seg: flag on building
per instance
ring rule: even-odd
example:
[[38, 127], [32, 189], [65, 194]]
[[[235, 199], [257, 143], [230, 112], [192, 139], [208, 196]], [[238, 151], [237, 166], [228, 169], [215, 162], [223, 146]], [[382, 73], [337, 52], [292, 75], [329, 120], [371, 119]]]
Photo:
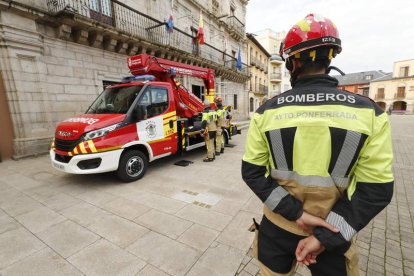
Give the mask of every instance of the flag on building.
[[172, 33], [173, 31], [174, 26], [173, 17], [171, 14], [167, 22], [166, 29], [167, 27], [167, 31], [168, 33]]
[[203, 20], [202, 12], [200, 9], [200, 15], [199, 26], [197, 34], [197, 38], [199, 45], [204, 44], [204, 37]]
[[240, 47], [239, 46], [237, 60], [236, 64], [236, 68], [240, 71], [242, 70], [242, 66], [241, 53]]

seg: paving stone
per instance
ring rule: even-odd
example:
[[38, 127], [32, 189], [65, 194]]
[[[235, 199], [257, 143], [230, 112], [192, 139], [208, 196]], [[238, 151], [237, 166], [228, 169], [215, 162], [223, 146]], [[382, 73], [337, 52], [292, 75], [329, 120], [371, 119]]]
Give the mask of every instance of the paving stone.
[[58, 193], [42, 201], [42, 203], [52, 210], [58, 211], [62, 210], [79, 203], [82, 201], [72, 196], [62, 193]]
[[55, 188], [56, 188], [56, 185], [42, 185], [44, 186], [35, 187], [28, 189], [25, 190], [24, 193], [32, 198], [37, 200], [39, 201], [43, 201], [56, 194], [59, 193]]
[[11, 201], [16, 198], [23, 195], [22, 192], [14, 188], [10, 188], [8, 189], [2, 190], [0, 194], [0, 208], [4, 208], [1, 206], [5, 206], [2, 204], [5, 204], [10, 201]]
[[166, 197], [151, 193], [144, 192], [137, 194], [139, 195], [132, 198], [127, 198], [134, 201], [160, 211], [171, 214], [174, 214], [185, 206], [187, 205], [187, 203]]
[[113, 200], [117, 198], [114, 195], [97, 190], [89, 190], [87, 191], [76, 196], [76, 197], [85, 201], [93, 205], [99, 206], [103, 206], [108, 202]]
[[6, 269], [0, 272], [0, 275], [5, 276], [40, 276], [38, 275], [47, 276], [54, 276], [58, 274], [60, 276], [78, 276], [85, 275], [82, 273], [68, 262], [54, 252], [48, 248], [45, 248], [28, 257], [23, 260], [16, 263], [10, 266]]
[[196, 224], [193, 224], [189, 229], [182, 234], [178, 240], [179, 241], [201, 251], [205, 251], [217, 237], [219, 233], [218, 231], [211, 229], [207, 227]]
[[92, 224], [88, 226], [88, 228], [103, 237], [119, 246], [119, 247], [124, 248], [134, 242], [139, 238], [149, 231], [148, 229], [130, 221], [116, 216], [110, 215], [111, 216], [104, 217]]
[[235, 216], [242, 208], [244, 204], [244, 202], [236, 200], [226, 199], [221, 199], [216, 205], [212, 207], [212, 210], [217, 212], [232, 216]]
[[206, 209], [198, 206], [192, 205], [188, 205], [185, 207], [176, 214], [177, 216], [196, 223], [206, 226], [215, 230], [222, 231], [230, 221], [233, 217], [216, 212], [210, 210], [212, 209]]
[[169, 238], [151, 231], [139, 239], [133, 244], [128, 247], [127, 250], [154, 266], [166, 272], [171, 275], [185, 275], [187, 271], [191, 268], [200, 256], [200, 252], [188, 246], [173, 240]]
[[16, 217], [17, 220], [33, 233], [37, 233], [45, 230], [51, 226], [59, 223], [65, 220], [65, 218], [57, 213], [45, 207], [41, 207], [33, 211]]
[[135, 275], [136, 276], [168, 276], [170, 275], [166, 273], [153, 266], [149, 264], [147, 264], [140, 272]]
[[89, 276], [113, 276], [111, 275], [127, 276], [134, 275], [142, 269], [146, 264], [145, 262], [105, 240], [101, 239], [78, 253], [68, 258], [68, 261], [74, 265], [85, 274]]
[[241, 250], [222, 244], [219, 244], [215, 247], [210, 247], [203, 255], [196, 264], [192, 267], [187, 276], [202, 276], [206, 275], [213, 276], [233, 276], [236, 272], [239, 266], [245, 255]]
[[24, 190], [40, 186], [45, 185], [45, 183], [38, 181], [35, 180], [29, 177], [23, 176], [22, 174], [16, 173], [12, 173], [7, 176], [7, 184], [19, 190]]
[[20, 227], [20, 224], [14, 219], [8, 216], [3, 216], [5, 217], [0, 217], [0, 234], [4, 233], [8, 231], [16, 229]]
[[37, 234], [38, 237], [49, 246], [65, 258], [70, 256], [84, 248], [93, 243], [100, 238], [99, 236], [81, 226], [68, 220], [53, 226], [44, 231]]
[[259, 266], [254, 265], [253, 263], [249, 263], [249, 265], [248, 263], [244, 269], [246, 271], [253, 275], [257, 274], [258, 271], [259, 273]]
[[23, 228], [19, 228], [14, 230], [8, 231], [0, 235], [0, 269], [10, 265], [36, 252], [45, 247], [45, 246], [41, 241], [28, 231]]
[[[218, 242], [237, 248], [245, 252], [248, 250], [251, 245], [254, 238], [254, 233], [248, 231], [249, 227], [251, 226], [253, 222], [252, 218], [254, 218], [256, 214], [246, 212], [244, 211], [240, 211], [227, 226], [217, 239]], [[260, 220], [256, 216], [256, 220]]]
[[32, 211], [42, 207], [43, 205], [27, 196], [26, 196], [22, 194], [21, 195], [11, 198], [10, 199], [5, 201], [0, 204], [0, 207], [11, 216], [15, 217]]
[[60, 211], [61, 214], [67, 218], [68, 218], [83, 226], [87, 227], [88, 226], [103, 218], [111, 215], [111, 214], [99, 208], [88, 203], [80, 203]]
[[149, 211], [151, 209], [150, 208], [134, 201], [119, 197], [117, 197], [117, 198], [102, 205], [102, 208], [110, 212], [120, 216], [127, 219], [132, 220], [145, 213]]
[[150, 210], [150, 211], [139, 217], [135, 219], [137, 223], [146, 227], [159, 233], [167, 236], [173, 239], [176, 239], [190, 227], [193, 223], [193, 222], [179, 218], [175, 216], [171, 215], [155, 210]]

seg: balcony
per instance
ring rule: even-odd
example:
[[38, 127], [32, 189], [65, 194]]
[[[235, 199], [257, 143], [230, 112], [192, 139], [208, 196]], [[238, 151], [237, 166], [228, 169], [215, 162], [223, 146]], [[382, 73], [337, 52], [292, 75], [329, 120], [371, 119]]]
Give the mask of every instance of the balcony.
[[394, 94], [394, 99], [398, 100], [402, 100], [405, 99], [406, 95], [406, 93], [404, 92], [398, 92]]
[[[52, 16], [48, 20], [53, 21], [54, 25], [58, 25], [57, 30], [59, 38], [94, 47], [123, 54], [132, 55], [145, 53], [190, 64], [209, 67], [216, 70], [216, 74], [238, 82], [244, 82], [249, 78], [248, 65], [243, 63], [241, 71], [237, 70], [235, 66], [236, 62], [235, 58], [207, 43], [199, 45], [196, 40], [196, 30], [191, 33], [187, 33], [175, 27], [172, 32], [167, 31], [167, 22], [162, 22], [138, 11], [116, 0], [47, 0], [48, 10]], [[236, 26], [237, 24], [231, 20], [232, 24]]]
[[226, 25], [229, 32], [232, 37], [237, 40], [244, 38], [245, 32], [245, 27], [243, 23], [236, 17], [235, 16], [231, 16], [226, 18]]
[[277, 54], [272, 54], [270, 58], [270, 61], [272, 64], [279, 65], [283, 64], [283, 61], [281, 57]]
[[269, 98], [271, 98], [277, 95], [281, 94], [281, 90], [279, 89], [275, 89], [277, 90], [270, 90], [269, 93]]
[[266, 85], [258, 84], [260, 85], [256, 85], [256, 87], [255, 91], [252, 91], [256, 94], [264, 96], [264, 95], [267, 96], [268, 94], [268, 86], [264, 86]]
[[250, 59], [250, 65], [255, 66], [257, 62], [255, 57], [253, 56], [251, 56]]
[[271, 73], [270, 76], [270, 81], [281, 81], [281, 73]]

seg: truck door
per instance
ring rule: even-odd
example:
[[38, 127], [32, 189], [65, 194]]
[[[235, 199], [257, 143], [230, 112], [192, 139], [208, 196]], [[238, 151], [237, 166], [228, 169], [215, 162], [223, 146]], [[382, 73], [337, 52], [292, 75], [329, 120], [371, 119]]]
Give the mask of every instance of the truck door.
[[163, 87], [149, 86], [143, 93], [138, 101], [138, 105], [145, 106], [146, 114], [144, 119], [137, 123], [137, 131], [139, 140], [147, 142], [151, 146], [154, 157], [171, 153], [175, 153], [177, 149], [177, 130], [176, 123], [177, 119], [176, 115], [176, 111], [169, 108], [169, 96], [167, 88]]

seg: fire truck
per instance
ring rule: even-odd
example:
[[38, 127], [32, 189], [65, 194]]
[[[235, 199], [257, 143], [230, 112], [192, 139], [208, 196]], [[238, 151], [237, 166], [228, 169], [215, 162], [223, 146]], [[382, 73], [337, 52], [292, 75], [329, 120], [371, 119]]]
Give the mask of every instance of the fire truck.
[[[107, 87], [88, 108], [85, 114], [70, 118], [58, 124], [51, 146], [50, 156], [53, 167], [63, 172], [77, 174], [86, 174], [116, 171], [118, 176], [122, 181], [129, 182], [137, 180], [143, 177], [148, 167], [148, 163], [154, 160], [174, 154], [180, 154], [193, 149], [205, 146], [203, 135], [200, 131], [201, 125], [200, 113], [204, 108], [203, 101], [179, 83], [175, 76], [188, 76], [202, 79], [205, 89], [205, 98], [209, 100], [214, 108], [214, 70], [190, 65], [155, 57], [145, 54], [128, 57], [127, 63], [132, 75], [123, 79], [121, 83]], [[240, 133], [235, 125], [228, 124], [223, 131], [224, 138], [226, 144], [231, 136]]]

